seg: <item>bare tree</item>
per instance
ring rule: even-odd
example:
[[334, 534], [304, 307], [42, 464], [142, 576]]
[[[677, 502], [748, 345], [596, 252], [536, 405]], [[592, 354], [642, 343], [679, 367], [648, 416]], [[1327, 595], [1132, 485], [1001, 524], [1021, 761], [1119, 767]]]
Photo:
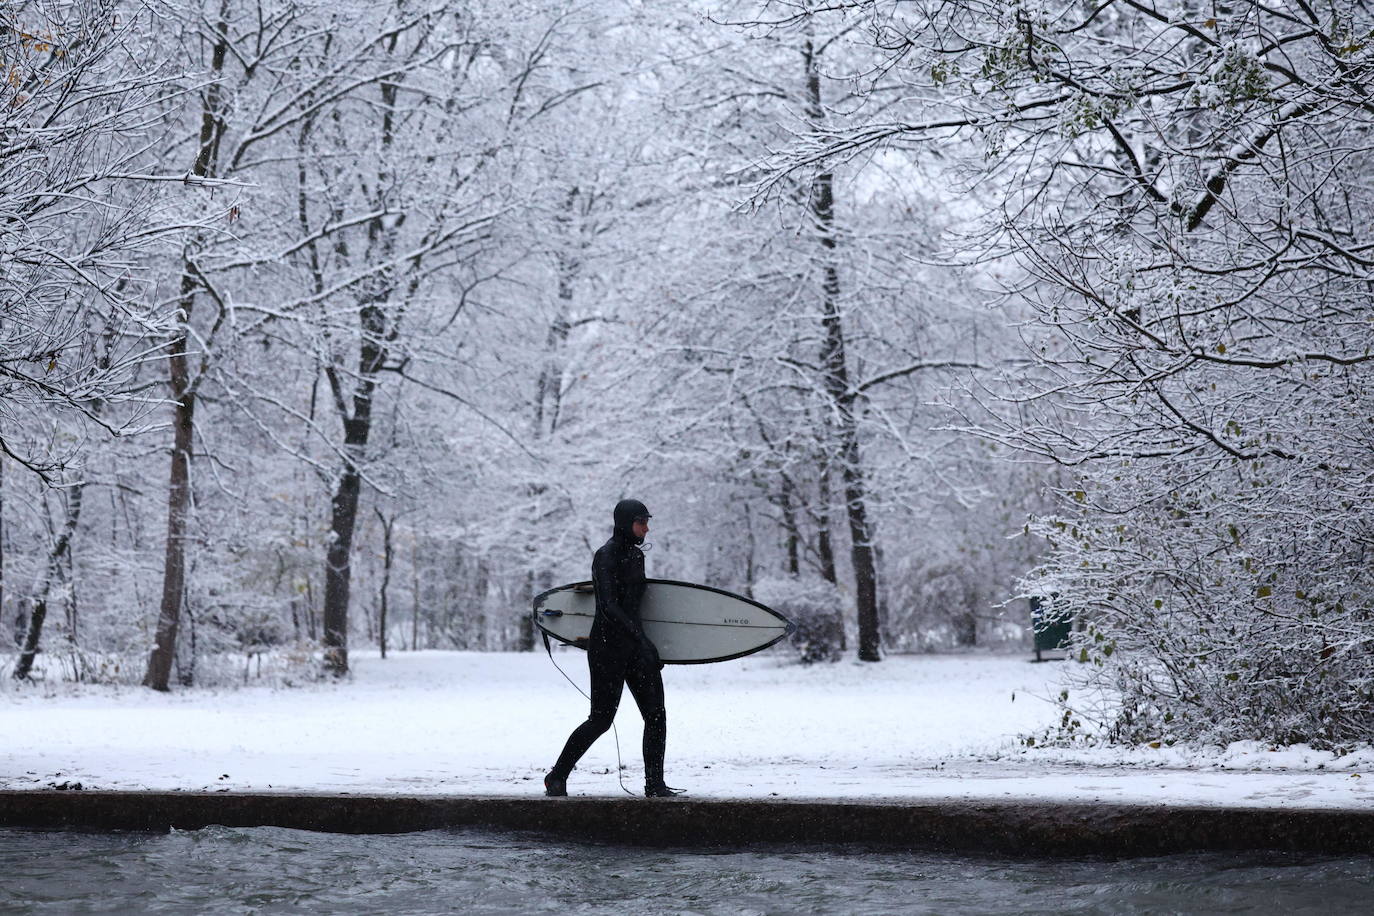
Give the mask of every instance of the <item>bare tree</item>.
[[[60, 526], [52, 534], [40, 578], [33, 588], [31, 605], [27, 614], [27, 626], [20, 655], [13, 672], [13, 678], [21, 680], [28, 678], [37, 654], [54, 588], [65, 586], [66, 599], [70, 604], [72, 583], [70, 571], [71, 545], [80, 517], [85, 483], [79, 482], [69, 489], [57, 491], [63, 508]], [[74, 629], [69, 629], [69, 636], [75, 641]]]
[[[17, 2], [0, 10], [0, 52], [7, 70], [0, 84], [0, 208], [0, 254], [6, 265], [0, 277], [0, 451], [41, 475], [76, 461], [86, 436], [136, 432], [149, 406], [136, 381], [138, 367], [157, 357], [172, 314], [150, 294], [142, 261], [171, 227], [160, 226], [154, 207], [157, 192], [171, 176], [146, 173], [146, 144], [156, 141], [160, 117], [154, 101], [168, 86], [157, 56], [141, 58], [139, 34], [117, 14], [118, 2]], [[76, 434], [59, 441], [26, 432], [30, 417], [63, 413]], [[93, 405], [112, 401], [128, 408], [101, 416]]]
[[1250, 1], [1212, 10], [1187, 3], [1112, 3], [1088, 8], [986, 3], [902, 4], [879, 1], [843, 5], [864, 27], [917, 104], [871, 117], [795, 147], [782, 172], [884, 146], [923, 146], [954, 133], [979, 140], [986, 160], [982, 181], [998, 190], [981, 250], [1010, 254], [1024, 283], [1014, 291], [1034, 308], [1027, 370], [985, 391], [984, 412], [968, 423], [982, 435], [1076, 468], [1059, 512], [1035, 526], [1056, 545], [1054, 558], [1026, 588], [1056, 596], [1061, 611], [1089, 619], [1079, 651], [1083, 687], [1108, 698], [1096, 709], [1075, 700], [1072, 719], [1092, 718], [1117, 738], [1245, 737], [1337, 743], [1368, 735], [1374, 705], [1349, 687], [1370, 677], [1369, 499], [1369, 430], [1361, 424], [1370, 387], [1374, 202], [1366, 179], [1374, 158], [1374, 120], [1365, 87], [1371, 67], [1370, 12], [1358, 3], [1277, 8]]
[[[223, 183], [245, 184], [247, 179], [278, 179], [294, 174], [293, 163], [306, 154], [295, 138], [304, 130], [356, 94], [390, 84], [405, 69], [383, 59], [382, 50], [438, 15], [428, 7], [378, 15], [366, 10], [345, 10], [342, 15], [290, 2], [252, 10], [218, 0], [207, 14], [193, 4], [181, 12], [188, 43], [199, 49], [204, 85], [196, 118], [190, 175]], [[359, 223], [355, 213], [336, 224], [303, 227], [301, 238], [289, 235], [295, 221], [262, 219], [278, 212], [269, 204], [257, 220], [244, 215], [245, 200], [227, 199], [217, 207], [220, 229], [188, 237], [179, 274], [179, 326], [172, 338], [169, 377], [174, 408], [172, 453], [163, 587], [154, 648], [149, 657], [145, 686], [166, 691], [175, 654], [176, 638], [187, 583], [187, 543], [193, 497], [191, 467], [197, 398], [212, 378], [227, 335], [246, 331], [237, 325], [233, 289], [241, 283], [250, 297], [257, 292], [246, 278], [301, 251], [331, 240], [345, 228]], [[248, 310], [270, 317], [304, 310], [317, 299], [306, 295], [299, 301]], [[388, 258], [364, 273], [360, 283], [395, 267]], [[381, 361], [365, 353], [364, 367], [374, 374]], [[198, 301], [212, 309], [204, 319], [198, 318]], [[361, 219], [379, 222], [382, 215], [373, 211]], [[233, 388], [233, 380], [215, 379], [215, 383]], [[249, 228], [272, 240], [265, 245]], [[375, 308], [363, 313], [375, 323]], [[382, 337], [367, 338], [380, 346]]]
[[[707, 278], [684, 296], [693, 309], [670, 322], [669, 349], [677, 349], [671, 371], [715, 394], [712, 398], [679, 385], [673, 398], [701, 406], [702, 414], [680, 410], [684, 441], [717, 424], [734, 453], [730, 466], [757, 484], [772, 509], [760, 515], [781, 529], [784, 562], [791, 571], [806, 565], [853, 599], [860, 660], [878, 661], [883, 647], [878, 519], [885, 514], [902, 527], [912, 523], [911, 509], [948, 499], [949, 477], [966, 477], [968, 447], [947, 447], [950, 434], [932, 429], [956, 416], [924, 405], [957, 372], [976, 368], [977, 317], [956, 276], [932, 266], [941, 216], [911, 216], [915, 208], [932, 208], [923, 186], [936, 171], [914, 157], [817, 159], [775, 176], [771, 169], [771, 152], [798, 143], [817, 144], [847, 125], [879, 56], [850, 22], [821, 4], [731, 4], [731, 23], [718, 27], [733, 40], [729, 53], [703, 62], [693, 85], [692, 113], [708, 126], [719, 184], [706, 192], [731, 204], [749, 203], [734, 214], [719, 245], [702, 245], [698, 269]], [[941, 537], [931, 526], [919, 525], [925, 544]]]

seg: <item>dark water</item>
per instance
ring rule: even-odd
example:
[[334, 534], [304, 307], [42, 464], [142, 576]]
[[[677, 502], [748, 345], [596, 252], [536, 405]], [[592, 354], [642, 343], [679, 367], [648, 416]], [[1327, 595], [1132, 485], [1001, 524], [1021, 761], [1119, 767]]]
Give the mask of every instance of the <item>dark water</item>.
[[0, 913], [250, 913], [429, 914], [433, 913], [684, 914], [1072, 914], [1374, 913], [1374, 858], [1278, 855], [1186, 855], [1119, 861], [1074, 860], [1031, 861], [853, 850], [798, 850], [672, 851], [574, 844], [491, 832], [447, 831], [391, 836], [348, 836], [269, 828], [216, 828], [165, 835], [0, 831]]

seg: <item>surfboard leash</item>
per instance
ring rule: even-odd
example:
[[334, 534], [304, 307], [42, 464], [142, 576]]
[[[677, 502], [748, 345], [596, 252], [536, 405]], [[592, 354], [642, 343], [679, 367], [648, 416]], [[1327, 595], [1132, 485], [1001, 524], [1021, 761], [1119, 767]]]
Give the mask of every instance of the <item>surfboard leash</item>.
[[[541, 635], [550, 661], [559, 673], [591, 704], [591, 698], [576, 682], [571, 679], [556, 661], [552, 655], [550, 639], [547, 633], [541, 629]], [[624, 769], [618, 741], [618, 732], [613, 719], [611, 724], [617, 759], [617, 777], [620, 787], [624, 792], [632, 797], [636, 797], [634, 793], [625, 787], [623, 780], [623, 773]]]

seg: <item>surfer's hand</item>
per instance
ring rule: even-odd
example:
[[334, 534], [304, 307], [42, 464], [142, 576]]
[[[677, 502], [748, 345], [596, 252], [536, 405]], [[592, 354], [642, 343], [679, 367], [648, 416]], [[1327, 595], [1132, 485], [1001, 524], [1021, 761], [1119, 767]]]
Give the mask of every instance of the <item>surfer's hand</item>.
[[641, 642], [641, 652], [648, 666], [660, 670], [665, 667], [654, 644], [645, 637]]

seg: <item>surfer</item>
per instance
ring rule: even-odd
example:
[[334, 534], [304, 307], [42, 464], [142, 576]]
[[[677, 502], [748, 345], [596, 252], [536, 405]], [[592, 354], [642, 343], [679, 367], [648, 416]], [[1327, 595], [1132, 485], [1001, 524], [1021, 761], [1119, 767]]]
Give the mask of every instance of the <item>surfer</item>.
[[613, 510], [614, 531], [611, 538], [593, 554], [592, 577], [595, 595], [595, 614], [588, 642], [590, 682], [590, 716], [571, 733], [561, 754], [544, 781], [547, 796], [567, 796], [567, 776], [594, 742], [612, 726], [624, 687], [628, 686], [644, 720], [643, 743], [646, 797], [670, 797], [681, 793], [664, 783], [664, 761], [666, 741], [666, 714], [659, 653], [642, 629], [639, 614], [645, 587], [644, 553], [640, 549], [649, 530], [650, 513], [641, 501], [625, 498]]

